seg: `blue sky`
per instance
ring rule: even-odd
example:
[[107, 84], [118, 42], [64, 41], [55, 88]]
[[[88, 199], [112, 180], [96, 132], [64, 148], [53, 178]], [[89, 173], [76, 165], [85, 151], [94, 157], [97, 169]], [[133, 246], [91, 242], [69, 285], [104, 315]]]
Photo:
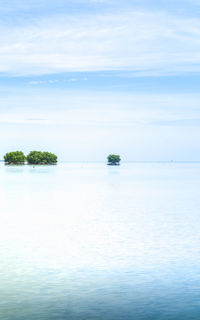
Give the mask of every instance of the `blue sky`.
[[126, 0], [122, 1], [114, 0], [2, 0], [0, 6], [0, 140], [1, 149], [0, 158], [7, 151], [20, 149], [26, 152], [35, 149], [49, 150], [58, 154], [60, 159], [71, 161], [104, 160], [108, 153], [119, 153], [124, 160], [200, 160], [199, 136], [200, 132], [200, 94], [199, 90], [200, 72], [200, 0], [194, 0]]

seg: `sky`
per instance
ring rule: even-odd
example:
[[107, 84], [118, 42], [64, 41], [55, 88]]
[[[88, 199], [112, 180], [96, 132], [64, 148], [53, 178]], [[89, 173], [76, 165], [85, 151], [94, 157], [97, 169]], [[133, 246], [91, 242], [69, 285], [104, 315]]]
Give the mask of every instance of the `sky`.
[[200, 161], [199, 137], [200, 133], [200, 94], [199, 90], [200, 76], [200, 0], [43, 0], [1, 0], [0, 9], [0, 159], [7, 152], [20, 149], [26, 153], [32, 150], [46, 150], [56, 153], [61, 161], [104, 161], [109, 153], [120, 154], [123, 161]]

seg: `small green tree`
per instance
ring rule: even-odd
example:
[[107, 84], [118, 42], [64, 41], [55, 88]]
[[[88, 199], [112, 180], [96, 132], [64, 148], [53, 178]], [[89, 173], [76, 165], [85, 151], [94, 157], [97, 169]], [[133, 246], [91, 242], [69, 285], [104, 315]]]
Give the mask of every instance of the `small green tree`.
[[55, 154], [48, 152], [35, 151], [31, 151], [28, 155], [27, 158], [27, 162], [30, 164], [53, 164], [57, 163], [57, 156]]
[[111, 154], [107, 157], [108, 163], [108, 165], [119, 165], [119, 164], [121, 160], [120, 156], [115, 154]]
[[10, 152], [5, 154], [4, 157], [4, 161], [8, 164], [24, 164], [25, 160], [26, 162], [26, 157], [23, 152], [19, 151], [13, 151], [15, 152]]

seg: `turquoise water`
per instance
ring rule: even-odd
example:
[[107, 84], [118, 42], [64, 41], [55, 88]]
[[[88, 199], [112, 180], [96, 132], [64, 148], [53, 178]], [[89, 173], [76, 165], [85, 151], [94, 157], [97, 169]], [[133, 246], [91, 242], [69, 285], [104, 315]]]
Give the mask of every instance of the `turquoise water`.
[[1, 204], [0, 243], [0, 319], [5, 320], [80, 320], [143, 320], [200, 319], [200, 163], [134, 163], [124, 164], [119, 167], [109, 167], [104, 164], [64, 163], [57, 166], [8, 166], [0, 165], [0, 200]]

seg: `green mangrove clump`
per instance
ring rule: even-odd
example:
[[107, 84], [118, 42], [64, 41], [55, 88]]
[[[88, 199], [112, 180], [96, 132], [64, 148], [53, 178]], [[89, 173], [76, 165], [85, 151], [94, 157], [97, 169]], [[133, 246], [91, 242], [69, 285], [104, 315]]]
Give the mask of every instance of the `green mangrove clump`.
[[57, 156], [55, 154], [48, 152], [34, 151], [32, 151], [28, 154], [27, 159], [28, 164], [56, 164], [57, 162]]
[[111, 154], [107, 157], [108, 163], [108, 165], [119, 165], [119, 164], [121, 160], [120, 156], [115, 154]]
[[15, 152], [10, 152], [5, 154], [4, 156], [4, 160], [6, 164], [24, 164], [26, 160], [26, 157], [22, 151], [13, 151]]

